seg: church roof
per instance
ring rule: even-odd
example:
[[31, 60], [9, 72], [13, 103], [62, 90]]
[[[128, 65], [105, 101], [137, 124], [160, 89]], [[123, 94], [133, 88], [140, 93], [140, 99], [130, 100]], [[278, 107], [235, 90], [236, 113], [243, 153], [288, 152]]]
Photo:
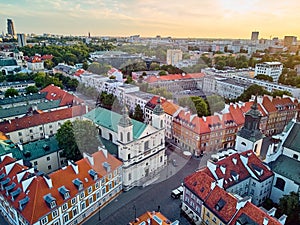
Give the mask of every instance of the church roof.
[[[100, 126], [104, 127], [114, 132], [118, 132], [118, 127], [117, 127], [122, 115], [106, 109], [98, 107], [94, 109], [83, 116], [91, 120], [96, 124]], [[134, 139], [138, 139], [145, 129], [146, 129], [147, 125], [141, 122], [131, 119], [130, 119], [133, 125], [133, 135]]]
[[283, 145], [283, 147], [285, 147], [295, 151], [299, 153], [300, 153], [300, 125], [299, 123], [295, 123], [293, 127]]

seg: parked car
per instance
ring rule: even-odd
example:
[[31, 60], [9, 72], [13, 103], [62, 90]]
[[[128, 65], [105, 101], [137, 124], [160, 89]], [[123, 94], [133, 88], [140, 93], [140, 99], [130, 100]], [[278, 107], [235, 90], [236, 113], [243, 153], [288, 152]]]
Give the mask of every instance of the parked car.
[[175, 167], [179, 166], [178, 165], [176, 161], [176, 159], [172, 159], [172, 165]]
[[173, 190], [172, 189], [171, 196], [172, 198], [176, 199], [181, 197], [183, 193], [183, 187], [181, 186], [177, 188]]

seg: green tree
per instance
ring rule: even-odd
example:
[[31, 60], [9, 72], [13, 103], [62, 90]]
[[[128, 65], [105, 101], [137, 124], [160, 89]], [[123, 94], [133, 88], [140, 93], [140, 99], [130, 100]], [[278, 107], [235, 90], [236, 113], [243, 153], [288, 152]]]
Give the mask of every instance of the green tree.
[[208, 106], [204, 99], [200, 97], [196, 96], [191, 96], [193, 97], [183, 97], [179, 99], [178, 100], [178, 104], [183, 107], [187, 107], [193, 113], [198, 113], [196, 114], [200, 117], [204, 116], [208, 116], [209, 114]]
[[167, 75], [167, 72], [165, 70], [161, 70], [158, 74], [158, 75], [163, 76]]
[[262, 74], [259, 74], [253, 78], [260, 80], [264, 80], [268, 81], [273, 82], [273, 78], [270, 76]]
[[25, 91], [26, 89], [26, 94], [34, 93], [38, 93], [39, 89], [34, 85], [32, 86], [31, 86], [26, 87]]
[[172, 93], [168, 91], [167, 90], [166, 88], [162, 88], [158, 87], [159, 88], [153, 88], [148, 90], [148, 92], [153, 94], [155, 95], [159, 95], [167, 99], [172, 99]]
[[4, 96], [7, 97], [12, 97], [20, 95], [19, 94], [17, 90], [13, 88], [10, 88], [6, 90]]
[[212, 114], [215, 112], [218, 112], [224, 109], [225, 105], [225, 101], [224, 98], [218, 95], [210, 95], [212, 96], [207, 96], [208, 107], [211, 115]]
[[264, 94], [270, 95], [270, 93], [263, 88], [263, 87], [256, 84], [254, 84], [250, 86], [237, 98], [237, 101], [248, 102], [252, 95], [266, 95]]
[[292, 94], [289, 92], [288, 91], [274, 90], [275, 91], [271, 91], [273, 92], [271, 93], [273, 97], [277, 97], [278, 96], [282, 97], [284, 95], [291, 96], [292, 98]]
[[125, 82], [126, 84], [130, 84], [134, 83], [134, 82], [131, 76], [128, 75], [126, 81]]
[[84, 120], [76, 120], [71, 124], [73, 124], [73, 128], [75, 140], [78, 147], [81, 153], [85, 152], [91, 154], [96, 153], [94, 152], [98, 151], [98, 147], [102, 147], [103, 144], [101, 143], [98, 130], [94, 124], [90, 121]]
[[89, 65], [88, 64], [86, 60], [84, 63], [83, 61], [82, 69], [87, 70]]
[[87, 70], [93, 73], [101, 75], [106, 75], [107, 73], [111, 68], [111, 66], [107, 64], [103, 63], [104, 64], [101, 64], [97, 62], [94, 62], [90, 64]]
[[144, 116], [143, 111], [140, 106], [141, 105], [137, 104], [134, 111], [132, 118], [138, 121], [143, 122], [144, 122]]
[[47, 58], [44, 62], [44, 67], [49, 70], [51, 70], [54, 66], [54, 64], [52, 60], [48, 59]]
[[219, 60], [216, 64], [216, 66], [215, 64], [216, 69], [221, 70], [223, 70], [226, 65], [226, 62], [223, 60]]
[[300, 224], [300, 211], [299, 198], [299, 194], [294, 192], [292, 192], [288, 195], [285, 195], [281, 198], [280, 198], [278, 207], [282, 213], [286, 214], [288, 216], [287, 219], [286, 223], [287, 225], [291, 224]]
[[59, 128], [57, 132], [56, 137], [57, 140], [60, 148], [63, 149], [63, 156], [70, 160], [78, 161], [78, 160], [82, 158], [81, 152], [80, 152], [78, 147], [76, 141], [74, 133], [74, 128], [72, 123], [68, 120]]

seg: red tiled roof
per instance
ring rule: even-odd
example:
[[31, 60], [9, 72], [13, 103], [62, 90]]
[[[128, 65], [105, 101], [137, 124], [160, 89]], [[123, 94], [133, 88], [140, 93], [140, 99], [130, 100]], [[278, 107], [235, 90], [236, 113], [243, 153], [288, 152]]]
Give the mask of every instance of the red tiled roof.
[[68, 108], [62, 109], [54, 111], [46, 112], [39, 114], [34, 114], [30, 116], [26, 116], [21, 118], [13, 119], [8, 121], [4, 121], [0, 123], [0, 131], [7, 133], [32, 127], [57, 121], [79, 116], [84, 115], [87, 111], [85, 106], [77, 105], [79, 106], [75, 106]]
[[41, 93], [45, 92], [47, 93], [46, 98], [48, 100], [61, 100], [60, 105], [60, 106], [71, 105], [80, 103], [84, 102], [81, 99], [56, 86], [52, 85], [49, 85], [40, 91]]
[[[108, 158], [104, 157], [102, 151], [98, 151], [92, 155], [96, 159], [93, 167], [86, 158], [82, 159], [77, 162], [79, 172], [77, 175], [74, 171], [72, 165], [70, 165], [51, 174], [49, 176], [52, 181], [52, 189], [48, 186], [43, 175], [39, 175], [35, 174], [33, 179], [26, 190], [26, 194], [23, 191], [21, 182], [17, 182], [17, 178], [16, 174], [28, 168], [19, 164], [16, 164], [8, 175], [12, 181], [16, 183], [16, 186], [13, 190], [21, 187], [22, 191], [13, 202], [10, 196], [6, 198], [19, 212], [19, 201], [26, 196], [29, 196], [29, 201], [21, 212], [24, 217], [31, 224], [33, 224], [40, 220], [43, 216], [47, 215], [51, 210], [46, 203], [44, 199], [44, 195], [51, 194], [56, 200], [56, 205], [60, 206], [78, 194], [78, 191], [72, 181], [77, 178], [82, 182], [84, 189], [88, 188], [96, 182], [94, 181], [88, 172], [90, 169], [103, 167], [102, 163], [106, 162], [110, 164], [112, 171], [123, 164], [108, 153]], [[64, 200], [57, 189], [63, 186], [69, 190], [70, 198]], [[14, 161], [12, 158], [7, 156], [0, 164], [0, 168], [3, 168], [5, 165]], [[108, 174], [105, 169], [101, 169], [102, 174], [98, 172], [98, 179]], [[28, 178], [30, 173], [26, 172], [26, 174], [22, 180]], [[5, 196], [4, 192], [2, 196]]]
[[[167, 225], [172, 223], [160, 212], [154, 212], [156, 211], [150, 212], [148, 211], [142, 215], [141, 216], [137, 218], [138, 219], [129, 223], [131, 225], [138, 225], [142, 223], [142, 222], [146, 222], [146, 224], [149, 218], [151, 222], [149, 223], [152, 225]], [[162, 220], [162, 223], [160, 224], [153, 219], [154, 215], [155, 216]]]
[[78, 69], [74, 74], [74, 76], [78, 76], [78, 77], [85, 72], [87, 72], [83, 69]]
[[[238, 202], [236, 198], [218, 186], [216, 186], [210, 194], [205, 202], [205, 204], [214, 214], [220, 218], [223, 222], [228, 223], [230, 220], [235, 214], [237, 210], [236, 207]], [[219, 210], [218, 211], [216, 206], [220, 200], [225, 202], [224, 207]]]
[[169, 101], [166, 101], [162, 103], [162, 107], [165, 113], [169, 115], [174, 115], [174, 114], [180, 107], [180, 106], [176, 104]]
[[203, 171], [205, 170], [200, 170], [188, 176], [184, 179], [184, 185], [195, 194], [203, 201], [207, 198], [208, 194], [212, 191], [211, 188], [211, 186], [214, 181], [214, 179], [205, 172]]
[[258, 224], [263, 224], [264, 218], [268, 218], [268, 225], [281, 225], [281, 223], [277, 220], [274, 218], [270, 216], [264, 211], [259, 208], [253, 204], [249, 202], [247, 202], [245, 206], [239, 210], [239, 211], [230, 223], [230, 225], [236, 225], [237, 220], [239, 219], [242, 214], [244, 214], [246, 215], [252, 220]]
[[172, 74], [161, 76], [150, 76], [145, 79], [146, 82], [149, 83], [153, 83], [161, 81], [168, 81], [179, 80], [192, 79], [201, 78], [205, 76], [203, 73], [195, 73], [191, 74], [184, 74], [186, 75], [178, 74]]
[[43, 61], [44, 60], [52, 60], [53, 59], [53, 55], [49, 55], [47, 54], [45, 55], [44, 55], [41, 57]]
[[[149, 102], [148, 100], [148, 104], [147, 102], [146, 107], [153, 109], [154, 109], [157, 104], [157, 99], [158, 101], [159, 96], [153, 96]], [[161, 104], [162, 104], [167, 101], [166, 100], [166, 99], [161, 97], [160, 96], [161, 100]]]
[[262, 103], [264, 107], [268, 112], [268, 113], [272, 112], [276, 112], [277, 110], [273, 103], [272, 102], [269, 98], [270, 97], [264, 96], [263, 99]]

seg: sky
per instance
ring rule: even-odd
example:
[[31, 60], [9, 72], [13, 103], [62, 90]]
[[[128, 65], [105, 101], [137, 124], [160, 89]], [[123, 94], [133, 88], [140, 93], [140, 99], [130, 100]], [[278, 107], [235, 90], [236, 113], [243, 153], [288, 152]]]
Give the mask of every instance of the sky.
[[300, 28], [298, 24], [300, 20], [300, 0], [294, 0], [201, 0], [0, 0], [0, 31], [7, 32], [6, 23], [7, 18], [13, 19], [17, 33], [30, 33], [41, 34], [45, 33], [69, 35], [87, 35], [89, 31], [92, 36], [127, 36], [139, 34], [143, 37], [153, 37], [157, 35], [176, 37], [205, 38], [233, 38], [250, 39], [251, 32], [256, 30], [260, 32], [259, 38], [266, 38], [277, 37], [282, 38], [286, 35], [292, 35], [300, 37]]

